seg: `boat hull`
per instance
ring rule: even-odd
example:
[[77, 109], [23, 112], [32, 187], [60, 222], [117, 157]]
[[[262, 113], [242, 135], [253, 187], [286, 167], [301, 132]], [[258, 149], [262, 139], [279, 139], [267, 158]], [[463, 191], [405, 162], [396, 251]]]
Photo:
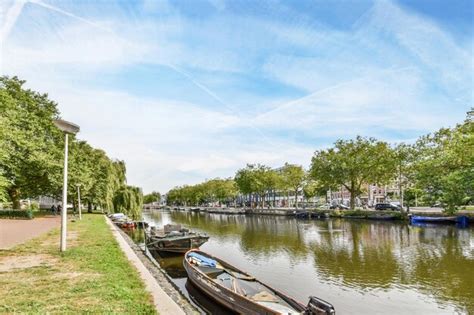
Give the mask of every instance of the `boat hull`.
[[443, 223], [449, 222], [450, 223], [454, 223], [458, 220], [457, 219], [456, 217], [439, 217], [419, 216], [412, 216], [411, 218], [411, 222], [416, 223], [421, 222], [434, 223], [438, 222]]
[[[192, 266], [188, 261], [186, 252], [183, 263], [189, 279], [191, 283], [212, 299], [221, 305], [239, 314], [279, 314], [240, 295], [220, 285]], [[302, 313], [305, 309], [304, 305], [290, 298], [276, 290], [265, 285], [267, 287], [284, 299], [284, 300], [298, 311]], [[237, 270], [236, 268], [214, 257], [210, 256], [225, 267]], [[194, 251], [198, 253], [200, 251]], [[242, 274], [247, 274], [242, 272]], [[259, 283], [264, 284], [259, 281]]]
[[208, 241], [209, 237], [200, 235], [198, 236], [193, 236], [185, 237], [177, 239], [157, 238], [153, 238], [147, 239], [147, 247], [150, 252], [167, 253], [185, 253], [191, 249], [199, 248], [203, 244]]

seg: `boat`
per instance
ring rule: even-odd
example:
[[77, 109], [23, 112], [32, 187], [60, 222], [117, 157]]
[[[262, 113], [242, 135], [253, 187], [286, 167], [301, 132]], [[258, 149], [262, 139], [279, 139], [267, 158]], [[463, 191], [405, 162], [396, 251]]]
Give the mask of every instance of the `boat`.
[[208, 241], [209, 237], [207, 234], [191, 232], [187, 229], [183, 228], [179, 225], [173, 225], [169, 224], [164, 226], [163, 230], [159, 230], [153, 227], [145, 231], [145, 243], [148, 250], [153, 254], [154, 252], [161, 253], [184, 253], [191, 249], [198, 248], [203, 244]]
[[189, 279], [200, 290], [219, 304], [231, 310], [240, 314], [320, 314], [328, 315], [335, 314], [334, 307], [328, 302], [316, 297], [312, 296], [307, 305], [301, 303], [279, 291], [267, 285], [248, 274], [227, 263], [220, 259], [199, 250], [193, 249], [186, 253], [183, 263]]
[[122, 222], [118, 221], [120, 222], [116, 222], [117, 225], [122, 228], [127, 229], [131, 229], [136, 227], [136, 223], [133, 221], [120, 221]]
[[456, 223], [464, 225], [467, 225], [469, 220], [467, 216], [411, 216], [410, 218], [410, 222], [413, 223]]

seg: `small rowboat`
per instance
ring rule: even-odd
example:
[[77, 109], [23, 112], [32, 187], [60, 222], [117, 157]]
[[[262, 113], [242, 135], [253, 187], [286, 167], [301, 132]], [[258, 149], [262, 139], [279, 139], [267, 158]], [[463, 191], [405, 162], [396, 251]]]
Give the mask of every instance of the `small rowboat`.
[[334, 307], [329, 303], [316, 297], [310, 297], [309, 304], [305, 305], [254, 278], [250, 275], [215, 257], [198, 250], [191, 250], [186, 253], [183, 263], [189, 279], [193, 284], [211, 298], [221, 305], [240, 314], [319, 314], [330, 315], [335, 314]]

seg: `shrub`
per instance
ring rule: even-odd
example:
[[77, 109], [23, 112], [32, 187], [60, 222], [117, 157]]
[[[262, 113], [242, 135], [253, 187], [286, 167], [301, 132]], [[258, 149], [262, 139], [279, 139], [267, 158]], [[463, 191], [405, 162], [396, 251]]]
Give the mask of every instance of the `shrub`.
[[31, 210], [0, 210], [0, 218], [7, 218], [14, 219], [18, 218], [27, 219], [33, 219], [33, 211]]

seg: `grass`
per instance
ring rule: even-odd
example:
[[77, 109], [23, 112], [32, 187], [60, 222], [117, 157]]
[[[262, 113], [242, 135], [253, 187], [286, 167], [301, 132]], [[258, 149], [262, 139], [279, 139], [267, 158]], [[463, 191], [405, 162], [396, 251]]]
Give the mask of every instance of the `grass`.
[[59, 229], [54, 230], [47, 234], [6, 251], [0, 251], [0, 266], [7, 261], [13, 262], [16, 268], [4, 271], [0, 270], [0, 313], [87, 313], [94, 314], [101, 313], [156, 314], [150, 294], [145, 291], [144, 285], [140, 279], [137, 271], [131, 265], [120, 249], [102, 215], [84, 214], [82, 221], [68, 223], [68, 250], [61, 254], [58, 249], [59, 245]]

